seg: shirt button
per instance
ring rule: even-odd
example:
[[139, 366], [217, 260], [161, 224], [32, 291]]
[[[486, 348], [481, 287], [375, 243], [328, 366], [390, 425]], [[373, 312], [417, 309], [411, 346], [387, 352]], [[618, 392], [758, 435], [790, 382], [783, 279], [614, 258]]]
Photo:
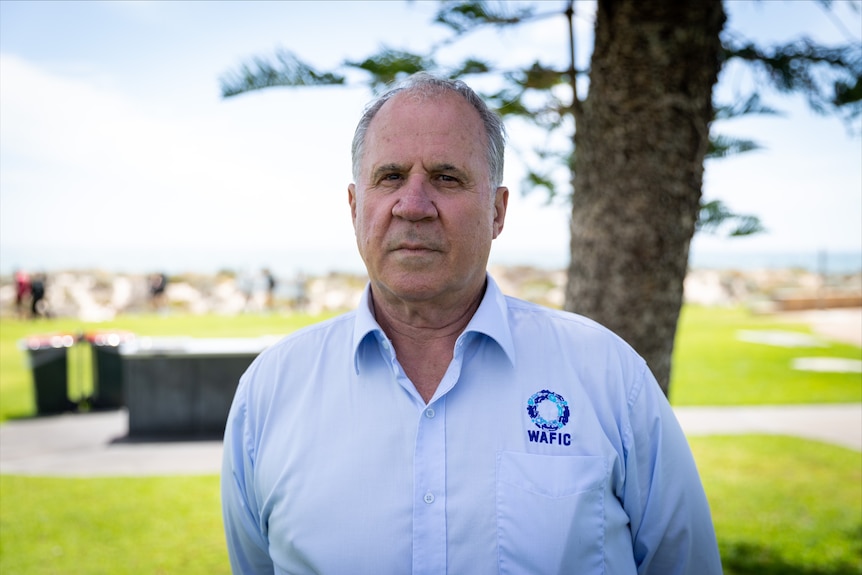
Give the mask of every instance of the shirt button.
[[434, 502], [435, 498], [433, 494], [429, 492], [424, 495], [423, 499], [426, 504], [430, 504]]
[[433, 408], [429, 408], [425, 410], [425, 416], [430, 419], [435, 417], [435, 411]]

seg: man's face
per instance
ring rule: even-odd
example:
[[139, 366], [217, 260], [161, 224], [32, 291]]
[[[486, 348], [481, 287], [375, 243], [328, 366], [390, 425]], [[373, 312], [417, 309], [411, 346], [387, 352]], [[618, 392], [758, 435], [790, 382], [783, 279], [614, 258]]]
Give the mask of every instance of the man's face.
[[478, 112], [459, 95], [451, 92], [422, 100], [401, 92], [383, 105], [368, 127], [358, 181], [349, 186], [349, 197], [358, 248], [367, 268], [376, 296], [391, 300], [410, 301], [455, 301], [461, 297], [474, 297], [483, 284], [491, 242], [502, 230], [509, 191], [502, 187], [492, 191], [486, 151], [486, 133]]

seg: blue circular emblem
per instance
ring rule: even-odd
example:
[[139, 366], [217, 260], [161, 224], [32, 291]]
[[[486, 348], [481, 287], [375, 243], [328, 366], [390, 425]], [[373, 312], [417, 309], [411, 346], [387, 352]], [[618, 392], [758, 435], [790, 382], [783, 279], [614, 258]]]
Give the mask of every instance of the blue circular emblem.
[[[541, 390], [529, 398], [527, 405], [527, 411], [529, 416], [534, 424], [541, 429], [552, 431], [558, 430], [566, 425], [568, 421], [570, 413], [568, 405], [565, 399], [560, 395], [548, 390]], [[539, 404], [547, 400], [551, 401], [556, 407], [557, 415], [556, 419], [547, 420], [539, 412]]]

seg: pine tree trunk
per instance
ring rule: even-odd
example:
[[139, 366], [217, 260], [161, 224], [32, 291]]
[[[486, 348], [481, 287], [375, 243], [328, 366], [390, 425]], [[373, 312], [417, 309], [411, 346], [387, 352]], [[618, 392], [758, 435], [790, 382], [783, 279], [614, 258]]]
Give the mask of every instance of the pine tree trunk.
[[721, 2], [673, 0], [599, 0], [589, 93], [577, 118], [571, 244], [572, 258], [568, 272], [566, 307], [608, 326], [631, 344], [647, 361], [666, 394], [669, 390], [672, 351], [682, 299], [690, 243], [699, 211], [704, 159], [709, 139], [708, 130], [713, 111], [711, 95], [721, 65], [720, 33], [726, 17]]

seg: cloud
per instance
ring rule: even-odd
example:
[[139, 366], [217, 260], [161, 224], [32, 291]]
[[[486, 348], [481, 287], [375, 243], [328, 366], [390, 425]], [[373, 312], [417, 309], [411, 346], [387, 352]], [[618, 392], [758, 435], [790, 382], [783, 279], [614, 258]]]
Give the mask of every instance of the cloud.
[[[2, 197], [2, 237], [4, 244], [27, 242], [90, 244], [110, 238], [113, 244], [136, 246], [230, 246], [272, 242], [299, 245], [315, 232], [315, 222], [326, 225], [336, 197], [344, 215], [343, 222], [349, 229], [345, 193], [324, 194], [319, 188], [344, 191], [349, 178], [348, 136], [341, 134], [341, 170], [333, 169], [333, 164], [308, 162], [309, 154], [333, 156], [325, 144], [326, 129], [309, 136], [315, 117], [296, 109], [291, 119], [282, 100], [272, 95], [227, 102], [209, 99], [190, 109], [175, 102], [145, 102], [107, 87], [94, 77], [83, 75], [72, 77], [54, 74], [18, 58], [2, 55], [0, 61], [3, 79], [0, 83], [3, 123], [0, 138]], [[324, 244], [339, 234], [322, 234]]]

